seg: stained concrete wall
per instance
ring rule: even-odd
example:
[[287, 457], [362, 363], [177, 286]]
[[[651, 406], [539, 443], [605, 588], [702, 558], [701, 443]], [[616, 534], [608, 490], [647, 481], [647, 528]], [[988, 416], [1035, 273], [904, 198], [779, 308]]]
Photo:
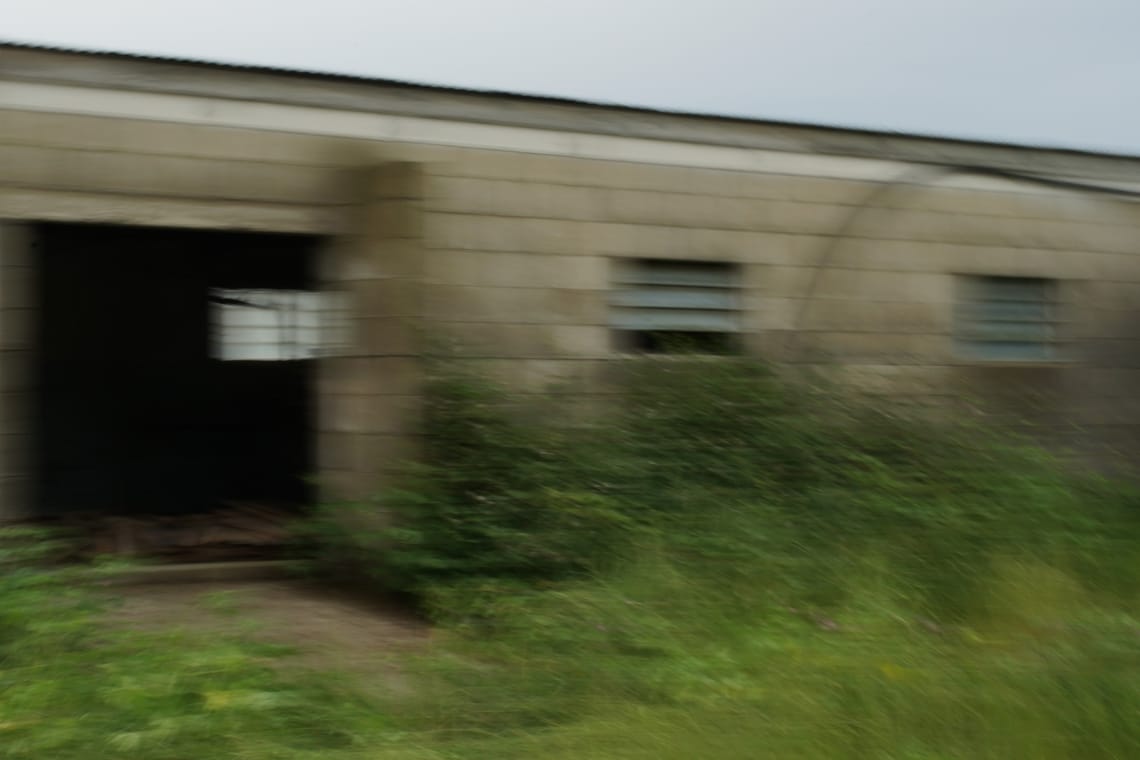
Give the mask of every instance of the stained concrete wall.
[[426, 314], [422, 215], [423, 177], [419, 163], [391, 162], [359, 171], [353, 179], [355, 203], [348, 215], [349, 230], [328, 250], [324, 267], [324, 288], [341, 295], [353, 318], [346, 345], [334, 356], [321, 360], [319, 370], [318, 448], [323, 495], [331, 500], [368, 497], [406, 461], [417, 455], [417, 428], [423, 372], [422, 354]]
[[360, 167], [362, 151], [351, 142], [296, 134], [193, 126], [167, 122], [15, 110], [3, 110], [0, 125], [0, 217], [46, 221], [87, 221], [179, 227], [223, 228], [323, 234], [339, 227], [339, 209], [350, 200], [342, 175], [345, 167]]
[[[939, 171], [906, 175], [897, 186], [823, 178], [471, 152], [432, 167], [426, 209], [427, 270], [436, 321], [498, 375], [536, 389], [549, 380], [592, 378], [615, 353], [606, 322], [613, 261], [624, 256], [736, 262], [743, 274], [745, 340], [751, 352], [782, 362], [843, 368], [836, 373], [862, 389], [918, 404], [965, 394], [989, 415], [1031, 420], [1068, 442], [1102, 457], [1108, 449], [1140, 451], [1140, 398], [1135, 394], [1140, 333], [1133, 315], [1140, 300], [1140, 204], [1087, 192]], [[1061, 300], [1056, 324], [1061, 342], [1059, 360], [1032, 365], [971, 360], [956, 356], [952, 339], [956, 281], [959, 274], [1056, 278]]]
[[0, 521], [24, 517], [28, 513], [32, 480], [33, 448], [31, 424], [33, 383], [32, 379], [34, 314], [31, 301], [33, 289], [32, 240], [25, 226], [0, 219]]
[[[614, 262], [626, 256], [734, 262], [741, 267], [745, 337], [750, 351], [778, 361], [840, 367], [845, 378], [869, 391], [922, 402], [968, 392], [1019, 414], [1032, 412], [1088, 449], [1140, 450], [1140, 332], [1133, 314], [1140, 290], [1140, 206], [1100, 196], [972, 175], [915, 172], [892, 147], [887, 161], [775, 151], [756, 153], [732, 147], [659, 142], [647, 136], [605, 139], [442, 123], [436, 132], [369, 134], [376, 122], [355, 122], [343, 111], [293, 113], [288, 124], [245, 115], [194, 124], [173, 117], [55, 112], [44, 108], [0, 112], [0, 217], [313, 233], [329, 237], [325, 287], [348, 294], [355, 324], [351, 346], [321, 363], [318, 422], [320, 472], [330, 497], [361, 496], [386, 478], [400, 459], [414, 455], [424, 336], [455, 337], [484, 369], [536, 391], [552, 381], [573, 381], [604, 393], [600, 379], [616, 355], [606, 319]], [[1001, 366], [961, 360], [953, 354], [952, 327], [955, 276], [963, 273], [1051, 277], [1060, 281], [1065, 360], [1037, 366]], [[1134, 160], [1040, 153], [1072, 176], [1092, 183], [1140, 180]], [[955, 153], [1031, 169], [1033, 151], [956, 146]], [[876, 142], [867, 137], [847, 150], [873, 156]], [[508, 144], [517, 137], [522, 148], [493, 150], [461, 143]], [[19, 294], [3, 292], [4, 303], [29, 305]], [[933, 142], [915, 157], [938, 158]]]

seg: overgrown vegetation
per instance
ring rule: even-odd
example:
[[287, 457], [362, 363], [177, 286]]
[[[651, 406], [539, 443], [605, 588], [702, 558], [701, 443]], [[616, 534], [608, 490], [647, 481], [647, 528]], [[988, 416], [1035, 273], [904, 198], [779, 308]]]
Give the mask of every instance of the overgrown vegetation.
[[451, 659], [438, 655], [427, 663], [435, 701], [422, 717], [424, 728], [443, 722], [453, 732], [439, 750], [449, 757], [780, 758], [1101, 758], [1140, 757], [1140, 627], [1132, 613], [1140, 586], [1140, 503], [1133, 488], [1073, 471], [1042, 451], [980, 425], [917, 418], [847, 397], [837, 389], [783, 381], [762, 365], [742, 359], [633, 363], [622, 392], [594, 425], [560, 425], [558, 409], [536, 409], [483, 381], [446, 368], [435, 380], [427, 416], [427, 463], [384, 501], [394, 525], [373, 538], [388, 550], [367, 555], [376, 578], [422, 595], [452, 637]]
[[[973, 587], [989, 579], [991, 559], [1013, 553], [1060, 564], [1099, 594], [1126, 596], [1135, 590], [1140, 570], [1131, 551], [1119, 551], [1140, 527], [1140, 498], [1131, 487], [1076, 471], [1034, 446], [975, 422], [924, 419], [845, 395], [841, 389], [782, 381], [763, 364], [741, 359], [633, 362], [601, 422], [568, 425], [558, 397], [520, 402], [484, 379], [444, 365], [430, 387], [425, 459], [403, 484], [375, 503], [332, 506], [322, 539], [342, 556], [354, 545], [385, 548], [361, 554], [366, 569], [390, 588], [429, 593], [461, 583], [494, 580], [532, 586], [597, 576], [626, 565], [646, 547], [693, 563], [717, 580], [741, 572], [750, 580], [778, 578], [783, 594], [791, 584], [820, 604], [838, 604], [846, 593], [847, 559], [872, 554], [889, 557], [894, 578], [920, 597], [924, 612], [940, 618], [960, 618], [983, 599]], [[355, 510], [373, 519], [344, 520]], [[374, 520], [379, 509], [394, 519]], [[759, 575], [752, 561], [768, 569]]]
[[978, 425], [916, 418], [846, 397], [839, 389], [787, 382], [753, 361], [695, 359], [632, 363], [618, 393], [586, 422], [547, 401], [523, 400], [447, 365], [434, 377], [425, 424], [427, 455], [400, 486], [367, 505], [331, 505], [310, 527], [323, 557], [349, 562], [386, 586], [417, 595], [440, 624], [438, 642], [415, 666], [414, 690], [380, 706], [331, 681], [288, 678], [267, 665], [265, 649], [234, 640], [204, 642], [107, 630], [92, 619], [91, 594], [70, 571], [36, 569], [26, 556], [8, 563], [0, 584], [0, 746], [13, 757], [198, 757], [534, 758], [909, 758], [1140, 758], [1140, 552], [1140, 501], [1133, 487], [1074, 472], [1043, 452]]

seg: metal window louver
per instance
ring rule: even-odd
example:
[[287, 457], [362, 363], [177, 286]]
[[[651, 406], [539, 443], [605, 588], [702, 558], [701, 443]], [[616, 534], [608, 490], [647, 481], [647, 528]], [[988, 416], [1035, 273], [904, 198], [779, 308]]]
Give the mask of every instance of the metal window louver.
[[1048, 360], [1055, 355], [1055, 302], [1053, 281], [1041, 278], [1018, 277], [974, 276], [962, 279], [955, 317], [955, 338], [959, 354], [971, 358], [990, 360], [1017, 361]]
[[615, 279], [615, 289], [610, 298], [610, 324], [613, 329], [632, 331], [706, 332], [729, 333], [739, 332], [739, 299], [736, 269], [731, 264], [641, 259], [620, 262]]

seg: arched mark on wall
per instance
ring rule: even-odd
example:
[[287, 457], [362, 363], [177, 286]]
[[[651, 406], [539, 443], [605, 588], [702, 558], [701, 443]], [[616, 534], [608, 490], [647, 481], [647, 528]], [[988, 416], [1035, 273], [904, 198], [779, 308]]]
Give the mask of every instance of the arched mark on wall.
[[800, 344], [799, 339], [820, 282], [865, 211], [903, 187], [926, 187], [939, 180], [956, 175], [973, 175], [1033, 184], [1082, 194], [1101, 195], [1117, 201], [1140, 201], [1140, 191], [1053, 178], [978, 165], [919, 164], [912, 167], [897, 176], [873, 188], [863, 199], [853, 207], [831, 236], [827, 237], [818, 256], [809, 281], [802, 296], [784, 345], [784, 357], [793, 357]]

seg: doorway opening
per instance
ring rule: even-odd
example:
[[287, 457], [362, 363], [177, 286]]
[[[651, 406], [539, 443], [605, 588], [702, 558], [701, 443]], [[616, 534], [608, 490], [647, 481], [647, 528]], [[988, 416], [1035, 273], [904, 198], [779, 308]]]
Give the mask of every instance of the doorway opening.
[[314, 381], [321, 315], [316, 312], [316, 237], [293, 235], [46, 223], [37, 230], [38, 306], [36, 433], [35, 511], [42, 516], [76, 515], [159, 516], [201, 515], [242, 503], [279, 511], [299, 511], [312, 501]]

